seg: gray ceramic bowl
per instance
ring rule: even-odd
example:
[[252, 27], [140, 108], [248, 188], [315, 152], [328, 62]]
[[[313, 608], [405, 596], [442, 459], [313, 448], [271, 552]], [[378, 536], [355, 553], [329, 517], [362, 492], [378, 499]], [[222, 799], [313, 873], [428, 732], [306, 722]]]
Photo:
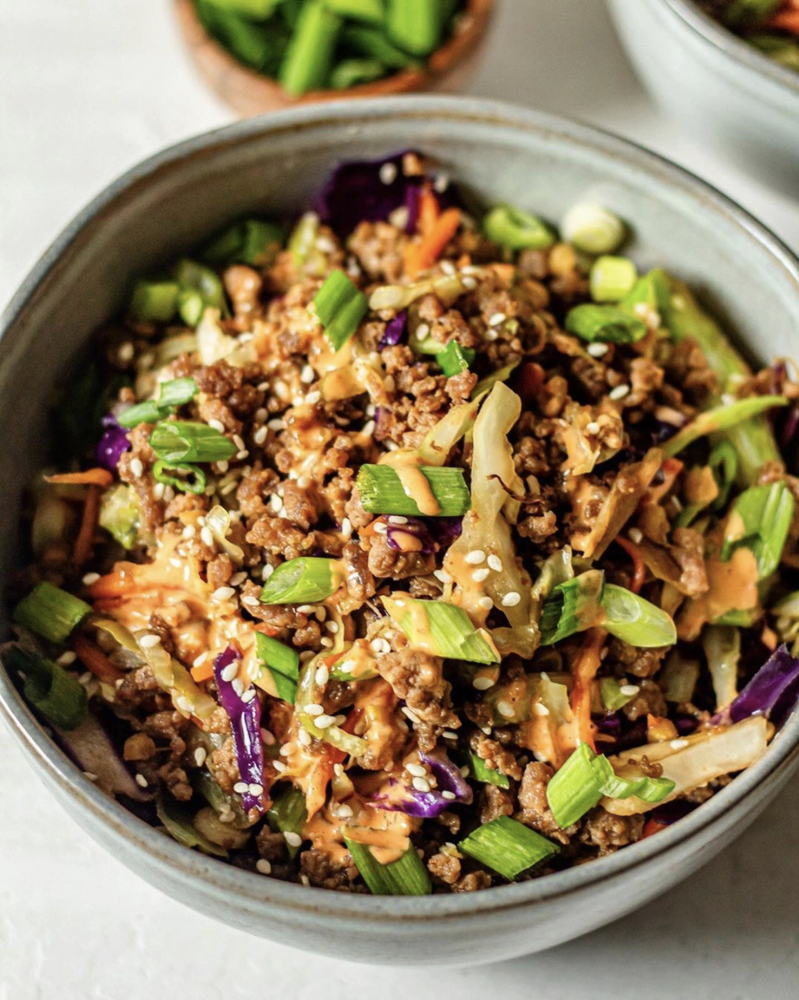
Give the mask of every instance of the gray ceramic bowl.
[[[789, 353], [795, 342], [799, 292], [799, 263], [772, 236], [736, 206], [693, 177], [635, 146], [579, 125], [507, 106], [462, 99], [401, 98], [319, 106], [248, 121], [186, 142], [136, 167], [93, 202], [63, 233], [27, 279], [6, 312], [0, 344], [0, 425], [6, 428], [5, 446], [0, 450], [0, 573], [6, 579], [14, 566], [22, 487], [45, 453], [45, 401], [94, 327], [120, 307], [134, 275], [187, 249], [247, 208], [287, 214], [305, 205], [333, 164], [341, 157], [373, 157], [410, 146], [432, 155], [453, 175], [489, 200], [505, 200], [555, 219], [578, 198], [594, 197], [632, 223], [631, 249], [643, 267], [662, 263], [702, 290], [722, 316], [735, 317], [736, 332], [760, 356]], [[410, 898], [355, 896], [272, 881], [189, 851], [140, 821], [98, 791], [53, 744], [0, 669], [0, 697], [4, 714], [37, 773], [84, 829], [133, 870], [175, 898], [236, 927], [302, 948], [364, 962], [449, 964], [494, 961], [550, 947], [609, 922], [639, 906], [691, 874], [741, 832], [785, 784], [799, 757], [799, 713], [780, 732], [762, 759], [699, 809], [667, 830], [604, 859], [539, 880], [471, 894]]]
[[756, 176], [769, 181], [793, 194], [799, 194], [799, 74], [774, 62], [709, 17], [690, 0], [607, 0], [620, 38], [628, 56], [645, 86], [658, 103], [704, 142], [712, 142]]

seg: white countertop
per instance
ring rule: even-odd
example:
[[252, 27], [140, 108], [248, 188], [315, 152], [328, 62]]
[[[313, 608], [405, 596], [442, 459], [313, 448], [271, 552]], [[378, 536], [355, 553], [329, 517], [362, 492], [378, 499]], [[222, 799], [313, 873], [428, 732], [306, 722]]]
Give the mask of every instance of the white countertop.
[[[267, 997], [288, 1000], [342, 1000], [355, 992], [388, 1000], [454, 1000], [482, 996], [536, 996], [542, 1000], [687, 996], [694, 1000], [796, 997], [799, 964], [799, 856], [794, 848], [799, 812], [796, 781], [743, 836], [698, 875], [643, 910], [589, 936], [549, 952], [497, 966], [452, 970], [363, 969], [286, 949], [223, 927], [159, 894], [88, 839], [43, 790], [4, 727], [0, 730], [0, 1000], [160, 1000], [179, 993], [194, 999]], [[0, 304], [4, 303], [49, 242], [87, 200], [131, 164], [175, 140], [231, 120], [227, 111], [206, 91], [184, 59], [166, 1], [0, 0]], [[662, 117], [647, 100], [619, 50], [600, 0], [503, 0], [487, 58], [470, 91], [577, 117], [633, 138], [705, 176], [772, 227], [793, 249], [799, 249], [799, 206], [730, 167]]]

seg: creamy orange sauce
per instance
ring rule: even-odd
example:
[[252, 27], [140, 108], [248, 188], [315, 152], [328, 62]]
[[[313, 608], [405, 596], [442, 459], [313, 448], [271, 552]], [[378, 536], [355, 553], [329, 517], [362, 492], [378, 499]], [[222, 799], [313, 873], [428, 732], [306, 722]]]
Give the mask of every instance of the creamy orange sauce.
[[678, 631], [680, 638], [690, 640], [697, 638], [703, 625], [730, 611], [744, 611], [756, 608], [759, 600], [758, 589], [758, 570], [756, 558], [749, 548], [741, 547], [736, 549], [729, 561], [722, 562], [718, 554], [712, 556], [707, 562], [707, 569], [709, 589], [704, 595], [689, 602], [679, 620]]
[[[335, 816], [336, 804], [327, 806], [305, 822], [303, 830], [303, 837], [310, 840], [315, 848], [325, 853], [340, 864], [344, 864], [349, 852], [343, 842], [345, 837], [349, 840], [369, 846], [372, 854], [381, 864], [389, 864], [400, 859], [410, 846], [410, 836], [421, 823], [402, 813], [385, 811], [367, 803], [357, 795], [349, 798], [346, 803], [352, 809], [353, 815], [344, 819]], [[367, 794], [388, 793], [389, 789], [387, 784], [382, 788], [373, 782]]]
[[416, 450], [412, 449], [398, 449], [380, 456], [379, 464], [388, 465], [395, 470], [406, 495], [415, 502], [422, 515], [429, 516], [437, 516], [440, 512], [441, 508], [432, 491], [429, 483], [420, 468], [421, 460]]

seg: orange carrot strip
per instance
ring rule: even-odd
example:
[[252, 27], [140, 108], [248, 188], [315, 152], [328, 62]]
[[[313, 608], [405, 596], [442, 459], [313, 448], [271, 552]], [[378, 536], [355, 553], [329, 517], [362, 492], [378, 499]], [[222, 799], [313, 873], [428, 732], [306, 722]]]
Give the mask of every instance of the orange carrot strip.
[[212, 679], [214, 675], [213, 665], [213, 661], [208, 661], [200, 665], [191, 668], [190, 671], [193, 680], [199, 683]]
[[84, 635], [77, 633], [73, 639], [73, 647], [77, 656], [85, 667], [102, 681], [113, 684], [124, 677], [123, 672], [114, 666], [102, 650]]
[[423, 236], [431, 232], [437, 221], [440, 215], [440, 208], [438, 200], [435, 195], [431, 190], [429, 186], [425, 186], [420, 196], [417, 226], [419, 231]]
[[409, 278], [414, 278], [421, 272], [433, 266], [457, 231], [460, 221], [460, 210], [456, 208], [451, 208], [442, 213], [429, 233], [423, 235], [420, 242], [409, 244], [405, 253], [405, 268]]
[[595, 751], [595, 727], [591, 721], [591, 686], [601, 664], [601, 653], [607, 634], [604, 629], [594, 627], [587, 631], [582, 645], [572, 666], [572, 672], [574, 683], [571, 698], [571, 705], [575, 718], [579, 741], [588, 743]]
[[88, 489], [85, 501], [83, 516], [79, 532], [74, 546], [73, 559], [75, 565], [80, 568], [90, 557], [99, 513], [101, 492], [99, 486], [93, 485]]
[[617, 536], [614, 541], [627, 552], [633, 563], [634, 571], [630, 586], [630, 590], [635, 594], [639, 594], [646, 577], [646, 566], [636, 545], [624, 537]]
[[799, 9], [785, 9], [774, 15], [767, 23], [768, 27], [784, 30], [799, 35]]
[[111, 472], [103, 468], [99, 467], [76, 473], [64, 473], [45, 477], [46, 482], [55, 484], [92, 485], [103, 487], [107, 487], [113, 482], [114, 478]]
[[667, 828], [669, 824], [660, 822], [654, 818], [650, 818], [643, 827], [641, 839], [644, 839], [657, 833]]

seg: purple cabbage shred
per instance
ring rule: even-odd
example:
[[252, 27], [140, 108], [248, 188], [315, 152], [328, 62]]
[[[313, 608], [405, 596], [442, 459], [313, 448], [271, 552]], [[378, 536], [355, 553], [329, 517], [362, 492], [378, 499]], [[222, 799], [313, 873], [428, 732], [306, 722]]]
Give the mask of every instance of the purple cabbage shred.
[[435, 553], [442, 548], [446, 548], [460, 536], [462, 529], [462, 518], [430, 518], [424, 519], [412, 517], [408, 517], [405, 523], [400, 525], [389, 522], [387, 527], [386, 536], [388, 547], [396, 551], [408, 551], [407, 546], [402, 545], [402, 535], [411, 536], [421, 542], [421, 549], [417, 550], [426, 555]]
[[405, 333], [407, 321], [407, 310], [402, 310], [391, 320], [387, 324], [384, 332], [379, 343], [379, 348], [382, 349], [391, 346], [396, 346], [401, 340]]
[[725, 721], [724, 716], [734, 723], [755, 715], [762, 715], [776, 723], [792, 711], [799, 699], [799, 660], [788, 652], [787, 647], [783, 642], [760, 668], [728, 708], [713, 721]]
[[123, 428], [111, 413], [102, 418], [103, 433], [96, 447], [96, 459], [99, 465], [112, 472], [116, 472], [122, 454], [132, 448], [128, 436], [128, 431]]
[[[433, 754], [420, 753], [420, 759], [429, 766], [437, 781], [439, 787], [426, 792], [411, 788], [404, 788], [404, 797], [398, 801], [391, 801], [382, 796], [375, 797], [374, 802], [387, 811], [397, 811], [416, 818], [428, 819], [435, 818], [456, 803], [471, 804], [473, 800], [473, 792], [458, 768], [443, 752]], [[393, 788], [399, 783], [392, 778], [389, 783]], [[453, 798], [443, 796], [443, 792], [453, 795]]]
[[[256, 785], [264, 789], [264, 758], [260, 732], [261, 704], [257, 695], [246, 703], [233, 687], [233, 681], [224, 679], [223, 674], [226, 668], [242, 656], [234, 646], [228, 646], [226, 650], [215, 658], [213, 668], [221, 705], [229, 715], [241, 781], [249, 786]], [[246, 813], [254, 807], [263, 812], [263, 794], [254, 795], [249, 791], [242, 794], [242, 804]]]

